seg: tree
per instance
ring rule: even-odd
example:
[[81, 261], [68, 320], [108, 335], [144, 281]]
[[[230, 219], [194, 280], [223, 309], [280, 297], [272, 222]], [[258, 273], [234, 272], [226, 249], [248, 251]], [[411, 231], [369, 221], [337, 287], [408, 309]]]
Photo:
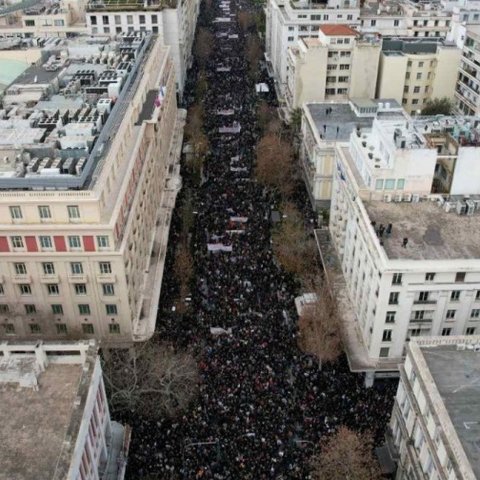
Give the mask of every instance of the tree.
[[265, 100], [260, 100], [257, 109], [257, 118], [258, 124], [262, 132], [266, 132], [270, 133], [279, 134], [282, 129], [282, 124], [278, 117], [277, 113], [275, 108], [270, 106]]
[[447, 97], [439, 98], [429, 99], [421, 112], [422, 115], [440, 115], [438, 114], [446, 115], [450, 115], [453, 110], [453, 102]]
[[245, 32], [252, 28], [255, 24], [255, 19], [252, 13], [248, 11], [242, 10], [237, 13], [237, 17], [238, 23], [241, 29]]
[[109, 396], [109, 403], [116, 412], [131, 413], [157, 419], [162, 415], [174, 416], [185, 409], [196, 395], [199, 381], [199, 373], [196, 360], [190, 352], [175, 352], [171, 346], [160, 344], [151, 340], [142, 344], [137, 343], [129, 350], [114, 349], [110, 350], [103, 360], [103, 369], [104, 377]]
[[259, 71], [259, 64], [261, 59], [263, 55], [263, 51], [259, 37], [256, 35], [251, 35], [247, 37], [246, 46], [246, 58], [249, 64], [249, 70], [251, 77], [255, 79], [258, 75]]
[[255, 175], [258, 181], [264, 185], [274, 189], [287, 196], [292, 192], [294, 183], [293, 154], [293, 149], [291, 144], [282, 139], [278, 135], [271, 133], [266, 133], [260, 140], [256, 149], [256, 158]]
[[284, 217], [281, 223], [273, 232], [272, 237], [273, 251], [276, 259], [286, 271], [300, 278], [304, 276], [316, 268], [317, 255], [315, 243], [309, 236], [307, 232], [300, 212], [291, 204], [287, 204], [283, 210]]
[[184, 313], [186, 309], [186, 305], [184, 300], [188, 295], [190, 288], [190, 283], [194, 269], [193, 259], [189, 249], [188, 241], [185, 238], [177, 247], [175, 254], [175, 258], [173, 272], [179, 283], [180, 287], [179, 298], [176, 304], [176, 307], [179, 313]]
[[199, 183], [202, 175], [203, 165], [203, 160], [209, 149], [209, 144], [208, 139], [203, 130], [204, 123], [204, 110], [201, 104], [195, 104], [189, 108], [184, 132], [187, 140], [190, 145], [191, 149], [190, 155], [187, 159], [187, 163], [193, 175], [193, 177], [197, 179], [197, 183]]
[[301, 108], [297, 108], [292, 111], [290, 119], [290, 125], [294, 136], [298, 136], [300, 134], [302, 117], [302, 112]]
[[195, 98], [197, 102], [201, 102], [205, 95], [207, 91], [208, 87], [208, 83], [206, 74], [204, 69], [201, 69], [198, 75], [197, 81], [195, 87]]
[[318, 359], [320, 369], [324, 362], [332, 362], [336, 360], [342, 352], [341, 325], [336, 302], [326, 284], [318, 278], [305, 282], [310, 285], [308, 292], [314, 294], [315, 298], [313, 302], [305, 304], [300, 312], [299, 323], [300, 336], [299, 337], [299, 345], [301, 349], [307, 353], [314, 354]]
[[370, 434], [360, 434], [353, 431], [342, 425], [337, 432], [326, 440], [321, 447], [320, 453], [314, 456], [311, 463], [312, 467], [312, 478], [315, 480], [379, 480], [382, 478], [380, 468], [376, 460], [373, 455], [373, 440]]
[[206, 63], [212, 52], [214, 43], [214, 38], [211, 32], [207, 28], [203, 27], [199, 27], [197, 37], [194, 43], [194, 54], [201, 68], [205, 67]]

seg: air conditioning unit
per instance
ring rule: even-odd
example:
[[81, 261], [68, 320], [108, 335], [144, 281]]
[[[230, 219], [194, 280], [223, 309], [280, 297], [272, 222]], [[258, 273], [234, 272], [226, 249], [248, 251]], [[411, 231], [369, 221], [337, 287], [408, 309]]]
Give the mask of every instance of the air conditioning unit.
[[412, 202], [415, 203], [419, 203], [420, 201], [420, 195], [418, 194], [413, 194], [412, 197]]
[[470, 200], [466, 200], [466, 208], [467, 206], [466, 214], [469, 215], [473, 215], [473, 214], [475, 211], [475, 205], [474, 201]]
[[412, 200], [412, 194], [411, 194], [408, 193], [403, 195], [403, 201], [406, 202], [411, 202]]
[[392, 200], [392, 195], [390, 194], [385, 194], [384, 197], [384, 202], [390, 203]]
[[457, 351], [462, 351], [466, 349], [466, 344], [464, 343], [460, 343], [459, 345], [458, 343], [456, 347]]
[[467, 212], [467, 205], [465, 202], [459, 201], [456, 205], [456, 210], [457, 214], [461, 215], [465, 215]]
[[443, 207], [445, 212], [450, 212], [454, 210], [456, 206], [456, 203], [454, 202], [445, 202], [444, 207]]
[[401, 194], [396, 194], [394, 198], [394, 201], [398, 203], [398, 202], [402, 202], [403, 198], [403, 195]]

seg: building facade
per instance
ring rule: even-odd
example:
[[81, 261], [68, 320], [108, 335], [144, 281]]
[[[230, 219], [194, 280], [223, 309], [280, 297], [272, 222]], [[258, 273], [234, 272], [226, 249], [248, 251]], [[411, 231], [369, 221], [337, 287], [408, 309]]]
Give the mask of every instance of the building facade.
[[354, 98], [370, 98], [374, 96], [376, 83], [381, 42], [376, 35], [361, 35], [355, 30], [346, 25], [324, 24], [319, 27], [319, 33], [317, 38], [307, 38], [299, 40], [296, 48], [289, 48], [287, 58], [287, 80], [285, 92], [286, 105], [289, 110], [301, 107], [305, 103]]
[[378, 98], [393, 98], [398, 102], [411, 114], [419, 113], [429, 100], [438, 99], [446, 97], [453, 101], [455, 97], [455, 87], [458, 75], [458, 67], [460, 66], [461, 50], [454, 45], [443, 40], [432, 40], [386, 39], [383, 43], [378, 74], [376, 94]]
[[480, 26], [473, 25], [467, 27], [460, 64], [455, 92], [455, 98], [456, 106], [459, 112], [466, 115], [478, 115], [480, 111], [480, 68], [478, 64], [480, 56]]
[[192, 49], [200, 3], [198, 0], [187, 0], [172, 4], [166, 7], [164, 2], [138, 2], [133, 0], [129, 3], [124, 2], [120, 4], [113, 2], [93, 1], [88, 3], [86, 19], [87, 31], [94, 35], [103, 35], [114, 36], [120, 33], [139, 31], [144, 32], [151, 32], [155, 35], [159, 35], [165, 45], [170, 46], [170, 52], [175, 64], [177, 89], [182, 96], [187, 71], [192, 61]]
[[438, 150], [431, 137], [424, 124], [417, 127], [405, 113], [392, 112], [387, 117], [374, 119], [371, 128], [359, 129], [352, 133], [348, 147], [337, 145], [330, 214], [329, 236], [317, 237], [325, 265], [336, 265], [327, 274], [338, 295], [344, 317], [347, 350], [352, 369], [362, 371], [392, 371], [404, 355], [406, 345], [411, 338], [422, 335], [472, 335], [478, 333], [477, 321], [480, 316], [480, 250], [476, 247], [475, 233], [479, 220], [476, 201], [480, 200], [478, 188], [470, 183], [458, 196], [431, 194], [438, 166]]
[[2, 455], [0, 459], [0, 479], [34, 480], [41, 478], [56, 480], [92, 480], [101, 478], [105, 480], [123, 480], [125, 473], [130, 437], [130, 427], [111, 421], [97, 347], [93, 341], [46, 343], [41, 342], [21, 343], [5, 342], [1, 344], [0, 398], [2, 402], [2, 431], [0, 435], [2, 446]]
[[0, 122], [2, 160], [0, 213], [2, 220], [0, 246], [2, 338], [92, 337], [115, 343], [147, 340], [154, 332], [171, 216], [180, 183], [179, 162], [185, 112], [177, 110], [175, 88], [175, 70], [167, 47], [162, 46], [158, 38], [126, 34], [122, 41], [96, 44], [89, 36], [82, 44], [79, 39], [61, 46], [70, 54], [61, 56], [63, 65], [49, 63], [33, 67], [22, 76], [22, 83], [15, 83], [6, 90], [4, 97], [4, 118]]
[[449, 479], [474, 480], [480, 476], [480, 464], [475, 443], [479, 433], [478, 416], [480, 412], [480, 398], [478, 384], [480, 377], [477, 369], [480, 352], [480, 335], [467, 337], [463, 336], [451, 337], [420, 338], [411, 341], [408, 346], [405, 362], [400, 368], [400, 381], [393, 409], [389, 432], [389, 443], [398, 465], [396, 479], [429, 480]]

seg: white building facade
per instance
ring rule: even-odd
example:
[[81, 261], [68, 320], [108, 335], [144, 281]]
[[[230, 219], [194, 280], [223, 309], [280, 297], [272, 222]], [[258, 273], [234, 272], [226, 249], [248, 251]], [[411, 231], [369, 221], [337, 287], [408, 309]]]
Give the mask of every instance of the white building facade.
[[474, 442], [478, 435], [478, 422], [474, 420], [480, 411], [480, 398], [477, 384], [480, 377], [475, 371], [480, 353], [480, 336], [469, 336], [421, 338], [413, 340], [408, 345], [405, 363], [400, 366], [400, 381], [394, 405], [389, 429], [390, 445], [398, 465], [395, 479], [430, 480], [475, 480], [480, 470], [480, 463], [475, 452]]

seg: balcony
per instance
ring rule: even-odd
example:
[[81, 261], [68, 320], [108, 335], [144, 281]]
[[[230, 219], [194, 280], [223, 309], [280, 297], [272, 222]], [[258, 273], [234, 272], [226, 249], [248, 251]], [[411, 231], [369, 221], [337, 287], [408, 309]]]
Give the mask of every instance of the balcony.
[[40, 276], [40, 282], [43, 283], [47, 284], [50, 283], [58, 283], [60, 282], [58, 274], [44, 274]]
[[415, 305], [434, 305], [438, 302], [437, 301], [436, 299], [426, 299], [428, 300], [415, 299], [413, 303]]
[[113, 273], [108, 273], [110, 274], [103, 273], [105, 274], [98, 274], [96, 277], [98, 283], [115, 283], [116, 281], [116, 275]]
[[74, 283], [87, 283], [88, 281], [88, 276], [85, 274], [69, 274], [68, 277], [68, 282], [73, 284]]
[[12, 283], [19, 284], [27, 283], [31, 283], [32, 281], [32, 279], [30, 275], [26, 274], [14, 274], [12, 277]]

